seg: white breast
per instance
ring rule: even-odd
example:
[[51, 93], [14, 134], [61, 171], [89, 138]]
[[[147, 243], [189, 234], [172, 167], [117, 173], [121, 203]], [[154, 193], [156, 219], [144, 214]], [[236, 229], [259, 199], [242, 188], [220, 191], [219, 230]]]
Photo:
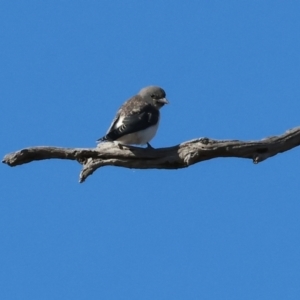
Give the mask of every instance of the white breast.
[[152, 140], [156, 133], [158, 128], [158, 122], [157, 124], [150, 127], [144, 130], [139, 131], [135, 133], [129, 134], [122, 137], [117, 140], [118, 141], [125, 144], [132, 144], [143, 145], [147, 143], [151, 140]]

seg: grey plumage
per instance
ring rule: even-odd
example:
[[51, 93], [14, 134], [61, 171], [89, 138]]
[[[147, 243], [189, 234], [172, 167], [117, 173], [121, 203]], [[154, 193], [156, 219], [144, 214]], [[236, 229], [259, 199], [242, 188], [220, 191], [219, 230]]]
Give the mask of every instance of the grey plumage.
[[105, 136], [99, 139], [98, 141], [116, 141], [125, 144], [136, 144], [141, 145], [146, 144], [151, 147], [149, 142], [155, 135], [158, 127], [160, 115], [159, 109], [166, 104], [168, 104], [165, 91], [161, 88], [156, 86], [149, 86], [144, 88], [136, 95], [125, 102], [118, 111]]

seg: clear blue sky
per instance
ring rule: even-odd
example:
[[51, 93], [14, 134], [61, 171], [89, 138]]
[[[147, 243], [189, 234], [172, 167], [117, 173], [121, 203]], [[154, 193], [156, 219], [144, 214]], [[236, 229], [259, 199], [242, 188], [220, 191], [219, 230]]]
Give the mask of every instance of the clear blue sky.
[[[77, 183], [80, 166], [77, 162], [53, 160], [37, 162], [13, 168], [1, 164], [0, 239], [0, 300], [37, 299], [206, 299], [281, 300], [300, 299], [300, 239], [299, 152], [297, 148], [255, 166], [250, 160], [234, 159], [217, 159], [201, 163], [182, 170], [134, 170], [110, 167], [100, 169], [83, 184]], [[105, 133], [116, 111], [123, 102], [144, 86], [155, 84], [166, 90], [170, 105], [163, 107], [159, 132], [152, 142], [153, 147], [167, 147], [198, 137], [251, 140], [279, 134], [300, 124], [300, 90], [299, 86], [300, 60], [300, 1], [115, 1], [29, 1], [2, 1], [0, 13], [0, 39], [1, 155], [30, 146], [46, 145], [74, 147], [94, 147], [96, 139]]]

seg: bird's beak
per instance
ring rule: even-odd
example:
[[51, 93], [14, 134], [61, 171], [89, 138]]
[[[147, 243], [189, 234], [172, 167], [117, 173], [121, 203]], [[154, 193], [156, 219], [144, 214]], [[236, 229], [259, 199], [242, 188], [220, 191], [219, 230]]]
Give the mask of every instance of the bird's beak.
[[166, 98], [163, 98], [159, 99], [158, 103], [159, 102], [163, 104], [169, 104], [169, 102]]

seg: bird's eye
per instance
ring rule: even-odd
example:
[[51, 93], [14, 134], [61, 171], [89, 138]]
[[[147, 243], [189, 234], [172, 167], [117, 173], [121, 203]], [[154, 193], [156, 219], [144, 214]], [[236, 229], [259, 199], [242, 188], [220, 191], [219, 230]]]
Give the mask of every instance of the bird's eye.
[[151, 98], [155, 99], [153, 98], [156, 98], [154, 93], [153, 95], [152, 93]]

